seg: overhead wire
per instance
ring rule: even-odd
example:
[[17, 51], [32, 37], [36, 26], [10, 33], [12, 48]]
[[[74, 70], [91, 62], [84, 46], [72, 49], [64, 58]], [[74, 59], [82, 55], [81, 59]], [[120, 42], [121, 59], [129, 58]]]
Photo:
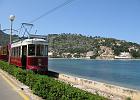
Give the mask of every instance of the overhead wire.
[[[33, 23], [46, 16], [46, 15], [50, 15], [48, 14], [52, 13], [57, 10], [69, 4], [70, 4], [76, 0], [68, 0], [63, 3], [55, 7], [44, 13], [38, 17], [27, 23], [27, 24], [32, 23]], [[20, 34], [22, 28], [24, 27], [22, 25], [21, 28], [18, 29], [19, 31]], [[26, 29], [25, 31], [27, 31]], [[22, 22], [22, 24], [23, 24], [23, 23]], [[25, 34], [25, 33], [24, 32], [24, 34]]]
[[46, 16], [47, 15], [48, 15], [53, 12], [71, 3], [75, 1], [76, 0], [68, 0], [63, 3], [51, 9], [38, 17], [28, 23], [33, 23], [42, 18]]

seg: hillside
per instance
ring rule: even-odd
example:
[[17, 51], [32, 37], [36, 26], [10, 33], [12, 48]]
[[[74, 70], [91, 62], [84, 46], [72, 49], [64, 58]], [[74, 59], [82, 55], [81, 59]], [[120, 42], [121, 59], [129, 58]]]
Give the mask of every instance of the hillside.
[[[122, 52], [128, 52], [135, 58], [136, 58], [140, 57], [140, 45], [135, 43], [129, 42], [123, 40], [119, 40], [111, 38], [95, 37], [89, 36], [91, 37], [84, 36], [80, 34], [72, 34], [68, 33], [68, 34], [63, 33], [61, 34], [50, 34], [48, 35], [49, 45], [49, 51], [51, 51], [55, 52], [59, 55], [61, 56], [64, 53], [75, 53], [79, 54], [82, 53], [84, 54], [88, 52], [89, 51], [93, 51], [95, 57], [99, 56], [105, 52], [113, 52], [111, 53], [115, 56], [119, 55]], [[106, 51], [107, 50], [109, 51]]]
[[[9, 38], [10, 38], [9, 34], [7, 34], [0, 30], [0, 46], [3, 45], [7, 45], [9, 42]], [[12, 35], [12, 39], [18, 38], [18, 36], [16, 35]]]
[[9, 35], [7, 34], [6, 34], [0, 30], [0, 45], [4, 45], [8, 43], [9, 41], [9, 37], [8, 39]]
[[[49, 34], [48, 37], [49, 48], [49, 52], [53, 52], [53, 57], [64, 57], [65, 55], [65, 54], [70, 57], [72, 57], [72, 54], [76, 54], [73, 56], [78, 57], [84, 57], [89, 54], [91, 54], [90, 52], [92, 51], [92, 58], [94, 58], [104, 56], [116, 56], [120, 54], [122, 52], [129, 52], [132, 56], [134, 58], [140, 58], [140, 45], [136, 43], [128, 42], [123, 40], [119, 40], [112, 38], [105, 38], [97, 36], [94, 37], [90, 36], [84, 36], [80, 34], [63, 33], [61, 34]], [[0, 45], [4, 45], [8, 43], [9, 43], [9, 35], [5, 33], [0, 30]], [[13, 39], [18, 38], [17, 34], [12, 36]]]

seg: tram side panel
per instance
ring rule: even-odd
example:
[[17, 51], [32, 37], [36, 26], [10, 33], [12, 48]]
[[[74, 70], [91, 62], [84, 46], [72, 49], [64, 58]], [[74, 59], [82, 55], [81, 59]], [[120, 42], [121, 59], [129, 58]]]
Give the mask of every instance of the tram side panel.
[[11, 56], [10, 59], [10, 63], [15, 65], [19, 67], [22, 67], [21, 58], [19, 57], [15, 57]]
[[11, 50], [11, 52], [10, 63], [15, 65], [19, 67], [22, 67], [22, 61], [21, 63], [22, 59], [20, 55], [21, 49], [21, 47], [13, 47]]
[[48, 57], [39, 57], [35, 56], [33, 57], [27, 57], [27, 67], [26, 68], [30, 70], [39, 71], [48, 71]]

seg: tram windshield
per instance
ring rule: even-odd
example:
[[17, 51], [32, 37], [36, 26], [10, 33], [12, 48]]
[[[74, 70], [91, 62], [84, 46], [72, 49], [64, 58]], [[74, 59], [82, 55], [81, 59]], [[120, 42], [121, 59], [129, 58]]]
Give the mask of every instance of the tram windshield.
[[47, 54], [48, 50], [48, 46], [47, 45], [37, 44], [38, 45], [33, 44], [29, 44], [28, 47], [28, 55], [31, 56], [47, 56], [48, 52]]
[[28, 55], [31, 56], [35, 56], [35, 45], [33, 44], [29, 44], [28, 47]]
[[44, 54], [43, 55], [44, 51], [44, 45], [36, 45], [36, 56], [43, 56]]

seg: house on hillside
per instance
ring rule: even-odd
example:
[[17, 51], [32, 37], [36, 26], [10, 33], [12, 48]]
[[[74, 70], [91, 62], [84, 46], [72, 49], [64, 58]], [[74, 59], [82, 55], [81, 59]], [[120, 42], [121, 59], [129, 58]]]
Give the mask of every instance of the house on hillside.
[[115, 56], [115, 59], [132, 59], [132, 55], [128, 52], [121, 52], [119, 56]]
[[71, 58], [72, 57], [71, 53], [62, 53], [62, 57], [65, 58]]
[[98, 59], [114, 59], [114, 51], [110, 48], [106, 46], [100, 46], [101, 51], [100, 49], [99, 54], [101, 55], [96, 58]]
[[94, 55], [94, 52], [92, 51], [88, 51], [86, 54], [86, 58], [89, 59]]
[[53, 56], [53, 52], [48, 52], [48, 57], [52, 57]]

